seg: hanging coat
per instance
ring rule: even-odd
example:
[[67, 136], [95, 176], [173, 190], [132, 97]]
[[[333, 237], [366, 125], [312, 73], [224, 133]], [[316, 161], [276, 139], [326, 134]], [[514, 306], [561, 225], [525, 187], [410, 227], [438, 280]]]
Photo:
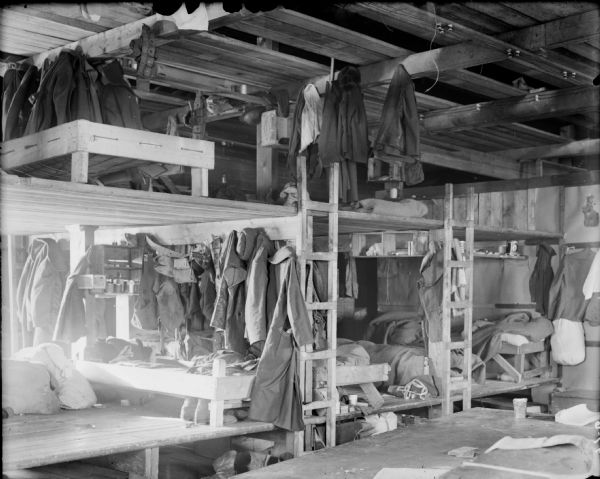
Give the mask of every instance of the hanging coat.
[[266, 339], [270, 318], [267, 313], [267, 293], [269, 277], [267, 259], [274, 254], [274, 248], [272, 242], [260, 229], [245, 228], [240, 232], [237, 247], [237, 252], [241, 259], [248, 262], [246, 285], [245, 319], [248, 341], [250, 345]]
[[248, 346], [244, 338], [245, 324], [244, 312], [245, 308], [245, 289], [244, 284], [247, 274], [244, 265], [236, 252], [237, 238], [237, 232], [232, 230], [228, 237], [220, 259], [222, 275], [218, 291], [214, 310], [210, 324], [213, 328], [225, 331], [225, 348], [242, 354], [246, 353]]
[[338, 81], [341, 89], [341, 97], [338, 112], [338, 132], [340, 144], [340, 152], [342, 157], [352, 162], [359, 163], [367, 163], [369, 151], [368, 130], [368, 123], [363, 99], [363, 95], [360, 86], [360, 71], [354, 67], [344, 67], [339, 73], [337, 81]]
[[554, 273], [551, 264], [552, 257], [556, 254], [553, 248], [549, 244], [542, 243], [538, 246], [536, 263], [529, 281], [529, 287], [532, 301], [536, 303], [536, 310], [544, 315], [548, 315], [549, 290], [554, 278]]
[[275, 265], [275, 279], [278, 286], [277, 299], [273, 317], [259, 364], [251, 394], [251, 405], [248, 416], [253, 420], [269, 422], [280, 428], [293, 431], [301, 430], [303, 426], [302, 402], [298, 370], [297, 347], [312, 343], [313, 339], [309, 317], [300, 288], [299, 274], [297, 270], [295, 255], [291, 247], [285, 247], [278, 250], [269, 261]]
[[562, 318], [574, 321], [582, 321], [588, 302], [584, 297], [583, 286], [591, 267], [595, 254], [590, 248], [571, 254], [566, 254], [558, 268], [549, 292], [549, 298], [548, 319], [554, 320]]
[[157, 302], [155, 292], [159, 288], [158, 279], [158, 274], [154, 268], [154, 262], [150, 254], [143, 254], [143, 262], [139, 293], [135, 301], [132, 323], [135, 327], [148, 330], [158, 330], [158, 319]]
[[81, 274], [85, 274], [89, 267], [95, 264], [99, 264], [103, 254], [102, 246], [91, 246], [89, 248], [68, 277], [62, 298], [53, 336], [53, 341], [61, 341], [74, 342], [87, 333], [85, 317], [85, 306], [84, 302], [85, 290], [78, 288], [76, 278]]
[[338, 134], [338, 110], [341, 97], [341, 90], [337, 81], [327, 84], [326, 92], [323, 102], [323, 110], [321, 130], [318, 140], [318, 147], [321, 160], [324, 167], [330, 167], [332, 163], [341, 162], [343, 159], [341, 155]]
[[399, 64], [393, 76], [388, 89], [382, 110], [380, 126], [373, 144], [373, 150], [387, 155], [400, 156], [411, 156], [417, 159], [420, 155], [419, 132], [419, 121], [414, 86], [410, 76], [402, 64]]
[[[29, 250], [29, 254], [18, 284], [16, 297], [17, 313], [20, 322], [23, 335], [23, 347], [40, 344], [51, 340], [60, 306], [64, 285], [68, 270], [68, 261], [54, 240], [46, 238], [37, 238], [32, 240]], [[33, 338], [29, 338], [28, 332], [33, 332]]]

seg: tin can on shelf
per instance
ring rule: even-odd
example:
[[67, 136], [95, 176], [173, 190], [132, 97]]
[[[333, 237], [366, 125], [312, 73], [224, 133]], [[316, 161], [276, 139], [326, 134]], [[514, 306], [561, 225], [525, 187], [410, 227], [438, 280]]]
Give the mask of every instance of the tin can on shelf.
[[511, 240], [513, 241], [508, 241], [507, 246], [506, 253], [514, 256], [518, 255], [518, 242], [515, 240]]

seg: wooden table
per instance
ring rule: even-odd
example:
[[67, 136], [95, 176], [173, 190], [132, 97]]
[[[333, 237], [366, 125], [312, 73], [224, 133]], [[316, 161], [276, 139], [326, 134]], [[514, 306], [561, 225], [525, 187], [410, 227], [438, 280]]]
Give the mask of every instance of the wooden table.
[[512, 411], [479, 408], [475, 408], [468, 411], [432, 420], [425, 424], [417, 424], [334, 448], [323, 450], [265, 468], [256, 470], [237, 476], [241, 479], [298, 478], [372, 479], [381, 468], [452, 468], [460, 466], [465, 459], [448, 456], [447, 451], [463, 446], [477, 447], [482, 452], [504, 436], [521, 437], [530, 437], [550, 436], [557, 434], [578, 434], [595, 439], [595, 431], [592, 426], [582, 427], [566, 426], [550, 421], [531, 419], [514, 421]]
[[205, 425], [191, 425], [178, 418], [166, 417], [143, 407], [113, 407], [72, 411], [63, 411], [54, 415], [32, 415], [14, 416], [3, 420], [2, 430], [3, 470], [15, 470], [121, 453], [132, 453], [138, 456], [134, 463], [141, 464], [141, 477], [158, 477], [158, 447], [272, 430], [273, 424], [251, 421], [242, 421], [228, 426], [216, 427]]

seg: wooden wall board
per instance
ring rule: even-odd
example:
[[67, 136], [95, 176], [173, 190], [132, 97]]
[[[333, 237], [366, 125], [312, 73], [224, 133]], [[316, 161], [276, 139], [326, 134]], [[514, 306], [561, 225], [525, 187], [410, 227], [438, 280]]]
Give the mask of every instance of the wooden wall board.
[[166, 445], [172, 445], [222, 437], [235, 436], [258, 432], [274, 430], [273, 424], [250, 421], [244, 421], [219, 428], [214, 428], [207, 425], [197, 425], [187, 428], [185, 422], [178, 418], [165, 417], [142, 407], [109, 407], [100, 409], [94, 408], [82, 410], [61, 410], [58, 414], [15, 416], [3, 420], [2, 428], [3, 434], [3, 470], [21, 469], [82, 459]]

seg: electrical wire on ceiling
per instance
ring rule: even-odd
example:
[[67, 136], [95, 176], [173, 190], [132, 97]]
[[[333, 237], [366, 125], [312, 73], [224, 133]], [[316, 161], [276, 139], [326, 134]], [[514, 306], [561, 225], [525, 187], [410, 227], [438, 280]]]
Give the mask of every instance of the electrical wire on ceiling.
[[[430, 52], [432, 50], [432, 46], [437, 34], [437, 17], [436, 13], [435, 4], [433, 4], [434, 22], [434, 31], [433, 36], [430, 42], [429, 49]], [[438, 65], [434, 58], [432, 56], [432, 59], [436, 68], [436, 78], [433, 84], [427, 89], [426, 89], [424, 93], [428, 93], [431, 89], [433, 89], [438, 82], [439, 80], [440, 73]]]

